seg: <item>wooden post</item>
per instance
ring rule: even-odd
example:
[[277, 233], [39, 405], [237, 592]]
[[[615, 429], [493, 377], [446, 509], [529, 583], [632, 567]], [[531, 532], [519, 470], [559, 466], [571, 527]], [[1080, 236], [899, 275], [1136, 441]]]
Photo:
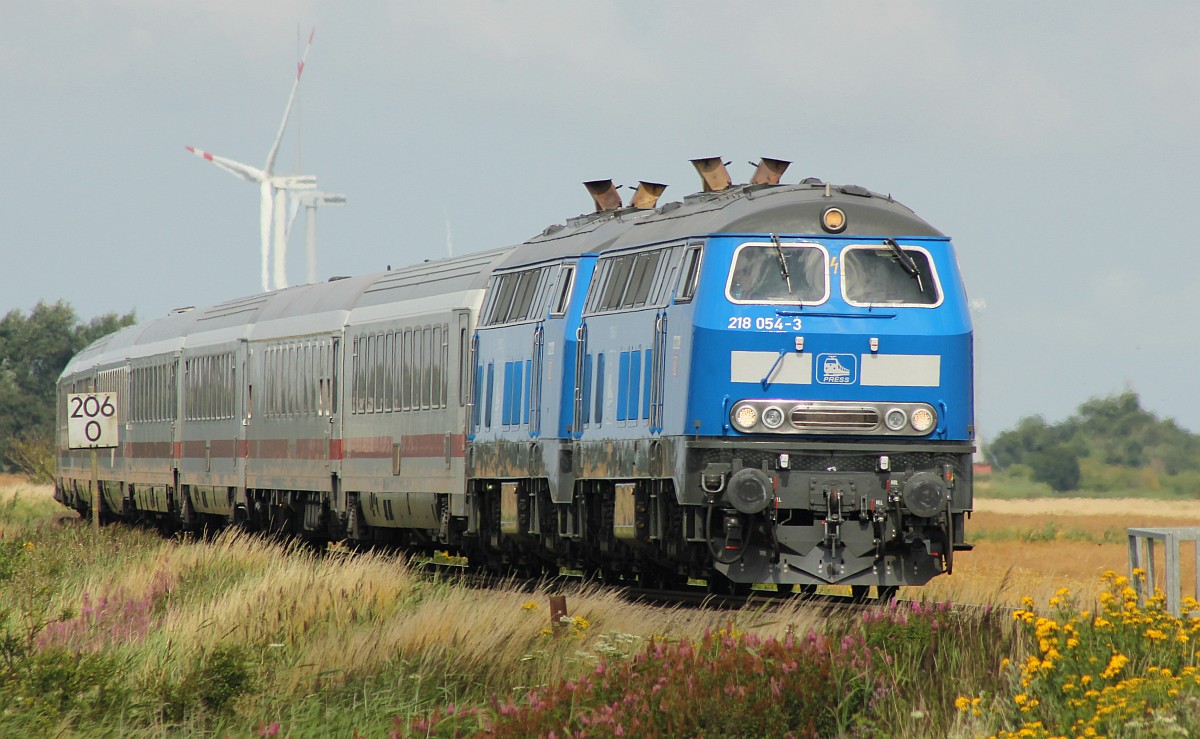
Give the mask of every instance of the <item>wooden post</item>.
[[97, 451], [94, 447], [91, 451], [91, 478], [92, 500], [92, 527], [94, 537], [98, 538], [100, 530], [100, 507], [101, 495], [98, 483], [98, 466]]
[[562, 620], [567, 617], [567, 609], [565, 596], [559, 595], [553, 595], [549, 597], [551, 627], [556, 637], [562, 636], [565, 629], [565, 625]]

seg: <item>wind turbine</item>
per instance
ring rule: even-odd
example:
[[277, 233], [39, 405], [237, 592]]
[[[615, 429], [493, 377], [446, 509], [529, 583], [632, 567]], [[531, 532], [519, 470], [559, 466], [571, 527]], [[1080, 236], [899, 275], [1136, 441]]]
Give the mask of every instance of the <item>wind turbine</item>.
[[298, 67], [296, 77], [274, 142], [261, 169], [188, 146], [188, 151], [245, 180], [259, 184], [260, 191], [261, 282], [263, 291], [272, 290], [270, 273], [272, 236], [274, 236], [274, 290], [287, 286], [285, 265], [286, 247], [286, 198], [288, 192], [316, 189], [316, 177], [305, 175], [275, 175], [274, 170], [275, 160], [291, 113], [306, 60], [315, 36], [314, 27]]

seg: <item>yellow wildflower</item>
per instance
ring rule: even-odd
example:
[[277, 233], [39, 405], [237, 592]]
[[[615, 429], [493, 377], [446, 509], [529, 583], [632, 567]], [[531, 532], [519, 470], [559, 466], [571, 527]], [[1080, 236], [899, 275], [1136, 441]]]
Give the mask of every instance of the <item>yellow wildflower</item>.
[[1128, 662], [1128, 658], [1119, 653], [1113, 655], [1104, 671], [1101, 673], [1101, 677], [1108, 679], [1118, 675]]

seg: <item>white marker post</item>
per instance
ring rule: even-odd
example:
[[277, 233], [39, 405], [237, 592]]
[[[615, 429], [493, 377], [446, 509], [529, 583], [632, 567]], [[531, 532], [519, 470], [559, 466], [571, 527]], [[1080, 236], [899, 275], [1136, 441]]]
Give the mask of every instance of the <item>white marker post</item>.
[[113, 448], [118, 445], [117, 394], [109, 392], [69, 394], [67, 399], [68, 429], [68, 446], [72, 449], [91, 449], [91, 478], [93, 531], [98, 537], [100, 516], [100, 489], [98, 483], [98, 473], [97, 448]]

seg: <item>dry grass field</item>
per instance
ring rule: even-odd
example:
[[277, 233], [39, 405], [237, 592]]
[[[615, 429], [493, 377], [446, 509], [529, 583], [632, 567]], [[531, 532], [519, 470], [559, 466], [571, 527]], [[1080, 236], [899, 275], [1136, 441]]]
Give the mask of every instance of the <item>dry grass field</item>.
[[[1175, 501], [1140, 499], [1097, 499], [1069, 498], [1016, 500], [977, 498], [975, 512], [968, 526], [968, 539], [978, 541], [973, 552], [958, 553], [953, 577], [936, 579], [927, 590], [932, 597], [962, 602], [1017, 604], [1024, 595], [1043, 603], [1062, 586], [1084, 596], [1099, 594], [1099, 578], [1107, 569], [1128, 575], [1127, 527], [1200, 526], [1200, 501]], [[1189, 565], [1191, 547], [1184, 546], [1184, 594], [1192, 594], [1187, 583], [1193, 582], [1194, 568]], [[1162, 551], [1157, 552], [1160, 565]]]

